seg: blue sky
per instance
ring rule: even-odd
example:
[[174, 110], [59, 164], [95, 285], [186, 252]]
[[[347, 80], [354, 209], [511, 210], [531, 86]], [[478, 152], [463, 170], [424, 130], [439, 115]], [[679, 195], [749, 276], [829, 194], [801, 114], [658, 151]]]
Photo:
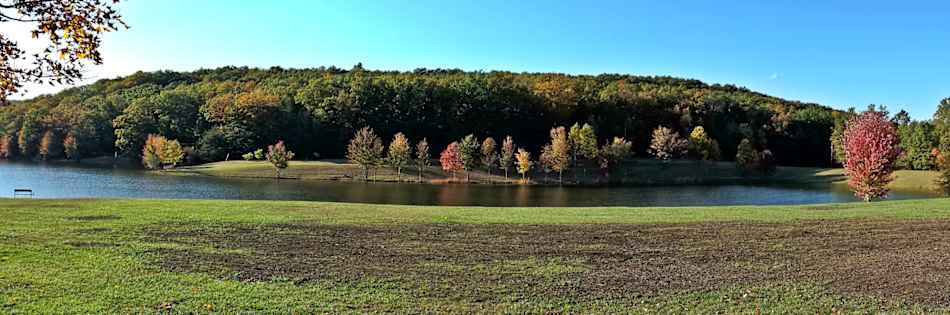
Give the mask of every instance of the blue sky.
[[[869, 103], [886, 104], [894, 111], [906, 108], [917, 120], [930, 118], [939, 100], [950, 95], [950, 26], [946, 17], [950, 9], [948, 2], [800, 1], [370, 1], [238, 1], [133, 0], [118, 5], [131, 29], [105, 35], [103, 50], [106, 64], [88, 70], [92, 78], [108, 78], [143, 70], [189, 70], [229, 65], [301, 67], [332, 65], [347, 68], [360, 61], [369, 69], [460, 68], [468, 70], [502, 70], [581, 73], [625, 73], [645, 75], [668, 75], [698, 79], [711, 83], [731, 83], [787, 99], [817, 102], [839, 108], [863, 108]], [[35, 89], [32, 94], [51, 90]]]

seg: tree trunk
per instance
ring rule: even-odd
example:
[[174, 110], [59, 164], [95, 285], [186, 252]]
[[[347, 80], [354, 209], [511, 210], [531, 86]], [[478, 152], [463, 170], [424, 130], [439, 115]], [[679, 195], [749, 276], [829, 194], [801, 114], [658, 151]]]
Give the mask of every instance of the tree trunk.
[[421, 182], [423, 181], [423, 169], [424, 168], [420, 167], [418, 169], [418, 181]]
[[491, 183], [492, 183], [492, 172], [491, 167], [489, 167], [487, 168], [488, 174], [488, 182]]
[[364, 166], [363, 168], [364, 172], [364, 181], [368, 181], [369, 171], [368, 167]]
[[400, 181], [401, 181], [401, 167], [397, 167], [397, 182]]
[[563, 183], [563, 171], [559, 171], [559, 185], [562, 185]]
[[466, 170], [466, 183], [470, 182], [470, 171], [468, 170]]

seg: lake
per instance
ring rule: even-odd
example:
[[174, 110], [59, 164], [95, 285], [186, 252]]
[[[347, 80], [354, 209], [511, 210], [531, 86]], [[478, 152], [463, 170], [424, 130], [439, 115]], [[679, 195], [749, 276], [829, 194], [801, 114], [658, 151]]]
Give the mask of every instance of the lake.
[[[342, 181], [317, 181], [219, 178], [204, 176], [185, 176], [163, 175], [130, 168], [89, 166], [69, 163], [33, 163], [0, 161], [0, 196], [11, 197], [14, 188], [26, 188], [34, 190], [37, 198], [171, 198], [298, 200], [392, 204], [474, 206], [665, 206], [805, 204], [856, 201], [851, 192], [841, 185], [760, 185], [597, 187], [516, 186], [448, 184], [444, 185], [407, 183], [373, 183]], [[932, 192], [891, 192], [889, 199], [906, 199], [936, 197]]]

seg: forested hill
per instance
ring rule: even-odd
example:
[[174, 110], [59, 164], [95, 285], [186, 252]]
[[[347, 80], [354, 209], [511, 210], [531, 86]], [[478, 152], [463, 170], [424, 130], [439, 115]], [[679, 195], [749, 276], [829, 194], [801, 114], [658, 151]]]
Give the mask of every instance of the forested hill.
[[[550, 128], [577, 122], [593, 124], [601, 141], [618, 135], [634, 142], [636, 156], [645, 156], [652, 130], [658, 126], [669, 126], [684, 136], [700, 125], [720, 144], [723, 159], [732, 160], [739, 142], [747, 137], [760, 149], [771, 149], [781, 165], [830, 165], [829, 135], [836, 119], [843, 114], [823, 106], [780, 99], [731, 85], [709, 85], [697, 80], [612, 74], [592, 76], [545, 73], [469, 72], [459, 70], [423, 69], [407, 72], [363, 70], [359, 65], [348, 71], [336, 68], [296, 69], [261, 69], [230, 67], [190, 72], [144, 72], [66, 90], [56, 94], [13, 103], [0, 108], [0, 129], [11, 157], [36, 157], [43, 142], [59, 142], [68, 137], [84, 156], [123, 154], [139, 156], [148, 133], [159, 134], [195, 148], [191, 158], [207, 161], [223, 159], [227, 153], [244, 153], [282, 139], [300, 158], [343, 157], [347, 141], [357, 129], [369, 125], [388, 141], [395, 132], [404, 132], [413, 142], [425, 137], [437, 153], [448, 143], [471, 133], [479, 137], [512, 135], [517, 145], [535, 152], [548, 140]], [[45, 150], [52, 157], [62, 150]]]

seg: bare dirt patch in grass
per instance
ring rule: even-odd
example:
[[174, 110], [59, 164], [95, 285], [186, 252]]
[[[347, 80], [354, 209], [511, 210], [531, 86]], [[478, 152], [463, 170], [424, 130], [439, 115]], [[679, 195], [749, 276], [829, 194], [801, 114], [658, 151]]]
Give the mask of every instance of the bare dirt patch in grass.
[[[418, 290], [423, 297], [454, 298], [472, 301], [516, 301], [524, 297], [542, 296], [580, 301], [650, 297], [668, 293], [713, 290], [731, 286], [791, 281], [817, 283], [838, 293], [947, 306], [950, 301], [950, 221], [821, 221], [786, 224], [717, 223], [663, 225], [439, 225], [347, 226], [310, 224], [247, 226], [228, 225], [206, 226], [162, 226], [147, 232], [152, 241], [177, 243], [196, 250], [162, 250], [157, 253], [163, 267], [176, 271], [214, 273], [244, 281], [283, 279], [304, 282], [315, 280], [351, 282], [368, 278], [389, 280]], [[221, 253], [196, 248], [229, 250]]]
[[102, 242], [78, 241], [67, 241], [63, 243], [74, 248], [104, 248], [115, 247], [117, 244]]
[[87, 216], [79, 216], [67, 217], [68, 220], [77, 221], [102, 221], [117, 220], [121, 218], [121, 217], [114, 215], [91, 215]]

